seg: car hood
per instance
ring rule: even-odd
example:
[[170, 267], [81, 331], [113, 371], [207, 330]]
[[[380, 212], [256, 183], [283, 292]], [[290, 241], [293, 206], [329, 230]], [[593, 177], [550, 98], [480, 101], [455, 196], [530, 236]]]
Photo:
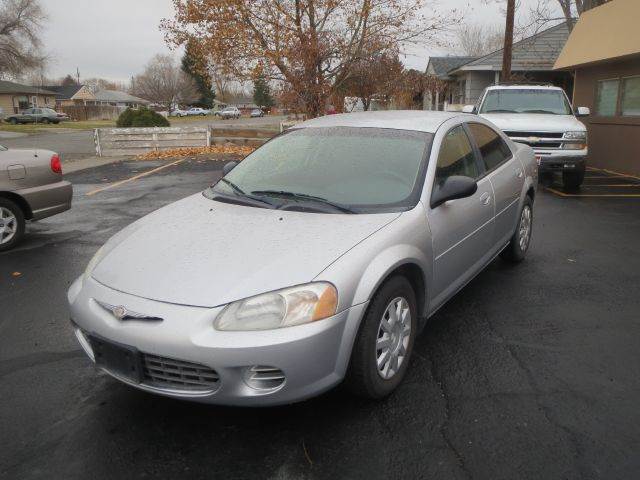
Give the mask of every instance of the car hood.
[[502, 130], [509, 131], [540, 132], [554, 132], [577, 131], [582, 131], [586, 130], [586, 126], [572, 115], [536, 114], [521, 114], [501, 113], [499, 114], [482, 114], [481, 116], [493, 123]]
[[105, 286], [130, 294], [159, 301], [192, 306], [213, 307], [265, 292], [309, 282], [335, 260], [354, 246], [398, 217], [400, 213], [370, 214], [323, 214], [274, 210], [222, 203], [197, 194], [163, 208], [139, 220], [114, 236], [103, 248], [103, 257], [92, 272], [92, 277]]

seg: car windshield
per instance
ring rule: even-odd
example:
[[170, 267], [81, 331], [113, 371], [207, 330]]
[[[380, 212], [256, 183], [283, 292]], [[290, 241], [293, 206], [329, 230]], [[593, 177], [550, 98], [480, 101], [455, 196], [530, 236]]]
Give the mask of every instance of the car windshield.
[[320, 209], [326, 213], [360, 213], [402, 211], [413, 207], [417, 203], [424, 175], [426, 153], [434, 135], [423, 132], [374, 128], [330, 127], [326, 128], [306, 128], [291, 130], [273, 139], [247, 157], [221, 181], [205, 192], [205, 196], [215, 199], [216, 195], [229, 197], [246, 195], [269, 203], [275, 208]]
[[564, 115], [572, 115], [570, 106], [563, 92], [559, 90], [521, 89], [497, 89], [488, 91], [483, 102], [479, 113], [540, 113]]

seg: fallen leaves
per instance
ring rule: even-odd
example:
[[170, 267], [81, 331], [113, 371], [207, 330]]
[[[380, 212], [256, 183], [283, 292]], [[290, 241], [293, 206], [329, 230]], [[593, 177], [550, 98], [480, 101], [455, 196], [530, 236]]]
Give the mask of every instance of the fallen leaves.
[[179, 158], [193, 156], [214, 154], [229, 155], [234, 155], [244, 157], [254, 151], [255, 147], [237, 145], [230, 143], [215, 145], [205, 147], [187, 147], [147, 152], [134, 157], [139, 160], [149, 160], [175, 158]]

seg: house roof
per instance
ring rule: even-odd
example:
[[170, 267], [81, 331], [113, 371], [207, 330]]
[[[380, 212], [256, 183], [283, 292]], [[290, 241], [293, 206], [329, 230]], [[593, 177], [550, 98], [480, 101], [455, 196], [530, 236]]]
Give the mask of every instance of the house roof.
[[479, 58], [475, 56], [438, 56], [436, 57], [429, 57], [429, 61], [427, 66], [426, 73], [429, 74], [436, 75], [438, 78], [445, 79], [449, 78], [448, 72]]
[[129, 94], [125, 92], [114, 90], [109, 90], [103, 89], [96, 91], [95, 96], [97, 101], [110, 102], [133, 103], [145, 104], [149, 104], [150, 102], [144, 99]]
[[53, 92], [56, 94], [56, 99], [61, 100], [69, 100], [84, 86], [75, 84], [73, 85], [64, 86], [56, 85], [42, 87]]
[[55, 93], [45, 88], [24, 85], [13, 82], [0, 80], [0, 94], [34, 94], [53, 95]]
[[581, 15], [570, 36], [555, 64], [554, 69], [567, 69], [640, 54], [640, 30], [637, 25], [640, 17], [640, 3], [636, 0], [614, 0], [586, 12]]
[[[548, 71], [552, 70], [556, 61], [569, 36], [568, 24], [563, 22], [513, 44], [512, 59], [512, 71]], [[474, 60], [450, 71], [449, 73], [472, 70], [479, 71], [500, 71], [502, 67], [503, 48], [494, 52]]]

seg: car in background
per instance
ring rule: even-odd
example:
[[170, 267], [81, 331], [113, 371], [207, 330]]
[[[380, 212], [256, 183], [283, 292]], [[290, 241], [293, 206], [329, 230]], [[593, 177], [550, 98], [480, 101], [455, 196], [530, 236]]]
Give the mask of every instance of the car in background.
[[178, 108], [173, 110], [169, 113], [170, 118], [171, 117], [184, 117], [188, 116], [188, 114], [187, 110], [183, 110], [183, 109]]
[[63, 112], [58, 112], [56, 111], [57, 116], [60, 121], [69, 121], [70, 119], [69, 115]]
[[186, 115], [189, 116], [206, 116], [210, 114], [210, 110], [201, 108], [199, 107], [193, 107], [186, 111]]
[[241, 116], [241, 111], [236, 107], [226, 107], [226, 108], [220, 111], [218, 115], [223, 119], [231, 119], [229, 118], [239, 119]]
[[222, 179], [206, 190], [159, 209], [126, 227], [101, 247], [68, 291], [73, 330], [86, 355], [99, 367], [121, 382], [148, 392], [206, 403], [254, 406], [286, 404], [315, 396], [343, 382], [354, 393], [377, 400], [395, 391], [407, 371], [416, 337], [431, 316], [500, 254], [510, 262], [523, 261], [530, 244], [538, 170], [531, 147], [513, 142], [486, 119], [454, 112], [386, 111], [325, 116], [296, 125], [254, 151], [240, 163], [224, 165]]
[[250, 117], [253, 118], [263, 117], [264, 115], [264, 111], [261, 109], [253, 109], [250, 113]]
[[70, 209], [72, 198], [72, 185], [63, 179], [60, 157], [54, 152], [46, 150], [24, 149], [8, 149], [0, 144], [0, 251], [8, 250], [20, 242], [25, 232], [26, 220], [33, 221], [43, 219]]
[[557, 86], [528, 84], [490, 86], [485, 89], [476, 106], [464, 106], [463, 111], [469, 113], [477, 113], [502, 129], [513, 141], [526, 144], [534, 149], [541, 177], [552, 175], [556, 172], [561, 173], [564, 187], [568, 189], [578, 189], [584, 180], [588, 151], [586, 126], [575, 117], [590, 115], [590, 108], [580, 107], [573, 110], [564, 90]]
[[10, 114], [5, 117], [6, 122], [14, 125], [18, 124], [35, 123], [50, 124], [48, 123], [59, 124], [62, 120], [59, 115], [55, 110], [48, 108], [39, 108], [33, 108], [27, 109], [17, 114]]

